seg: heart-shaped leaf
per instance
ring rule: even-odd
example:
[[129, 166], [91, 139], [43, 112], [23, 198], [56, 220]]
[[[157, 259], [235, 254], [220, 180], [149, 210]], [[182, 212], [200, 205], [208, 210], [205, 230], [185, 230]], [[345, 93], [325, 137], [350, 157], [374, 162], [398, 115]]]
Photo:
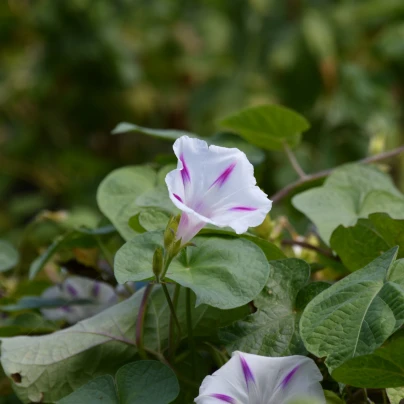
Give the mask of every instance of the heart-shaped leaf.
[[[231, 240], [217, 237], [204, 238], [199, 236], [192, 241], [197, 245], [182, 251], [172, 262], [167, 273], [167, 277], [183, 286], [191, 288], [197, 296], [196, 305], [203, 303], [223, 309], [228, 309], [241, 306], [254, 299], [263, 288], [269, 276], [270, 267], [262, 250], [253, 243], [241, 238]], [[115, 275], [119, 283], [130, 281], [138, 281], [152, 278], [151, 264], [153, 255], [156, 248], [162, 245], [162, 234], [158, 232], [149, 232], [137, 236], [122, 246], [115, 256]]]

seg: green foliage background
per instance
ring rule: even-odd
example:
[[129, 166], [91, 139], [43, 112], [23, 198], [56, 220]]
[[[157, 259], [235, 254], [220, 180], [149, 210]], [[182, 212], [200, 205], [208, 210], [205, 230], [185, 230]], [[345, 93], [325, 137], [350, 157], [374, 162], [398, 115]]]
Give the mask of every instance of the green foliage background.
[[[260, 103], [276, 102], [295, 109], [313, 124], [297, 154], [303, 167], [309, 171], [330, 167], [393, 147], [402, 142], [404, 39], [404, 4], [401, 0], [339, 1], [262, 0], [204, 1], [84, 0], [58, 1], [9, 0], [0, 3], [0, 67], [0, 235], [16, 239], [19, 226], [43, 208], [66, 209], [95, 206], [94, 193], [101, 179], [114, 167], [153, 160], [166, 162], [170, 145], [141, 135], [123, 135], [112, 137], [109, 133], [119, 121], [126, 121], [149, 127], [184, 129], [207, 137], [219, 130], [218, 119], [238, 109]], [[256, 170], [269, 196], [296, 176], [279, 153], [269, 153], [269, 158]], [[403, 185], [402, 162], [394, 171], [395, 178]]]

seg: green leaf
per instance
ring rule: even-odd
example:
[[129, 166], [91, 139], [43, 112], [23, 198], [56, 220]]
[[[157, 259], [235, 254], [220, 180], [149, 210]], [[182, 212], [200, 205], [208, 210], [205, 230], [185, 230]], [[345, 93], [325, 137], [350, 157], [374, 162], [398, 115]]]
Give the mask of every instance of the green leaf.
[[389, 176], [383, 173], [376, 168], [368, 165], [349, 164], [337, 168], [325, 181], [323, 186], [310, 189], [295, 196], [292, 200], [292, 204], [309, 218], [317, 226], [319, 234], [325, 242], [329, 243], [332, 232], [340, 225], [353, 227], [359, 218], [366, 218], [369, 214], [377, 212], [386, 212], [394, 219], [404, 219], [404, 196], [396, 189]]
[[[29, 401], [38, 402], [42, 399], [45, 403], [57, 401], [93, 378], [108, 373], [114, 373], [118, 368], [129, 360], [137, 351], [136, 347], [131, 339], [135, 334], [135, 319], [144, 292], [140, 291], [129, 299], [112, 307], [93, 317], [85, 320], [75, 325], [52, 334], [38, 337], [25, 336], [10, 338], [3, 338], [1, 345], [1, 364], [6, 375], [13, 380], [13, 388], [23, 402]], [[20, 376], [12, 378], [16, 373]]]
[[[265, 158], [263, 151], [236, 136], [229, 133], [218, 133], [211, 137], [202, 139], [211, 144], [224, 147], [231, 148], [235, 147], [244, 152], [251, 163], [255, 165], [262, 163]], [[180, 137], [185, 135], [194, 138], [199, 138], [197, 135], [186, 131], [169, 129], [169, 130], [147, 128], [134, 124], [123, 122], [117, 125], [112, 132], [112, 134], [120, 134], [130, 132], [136, 132], [158, 138], [164, 140], [174, 141]]]
[[306, 262], [294, 258], [290, 258], [271, 262], [272, 272], [267, 284], [259, 296], [253, 301], [258, 310], [243, 320], [237, 322], [221, 330], [219, 336], [230, 352], [237, 350], [250, 353], [269, 356], [281, 356], [307, 353], [299, 336], [298, 324], [301, 313], [296, 308], [296, 298], [307, 283], [310, 277], [310, 267]]
[[300, 332], [308, 351], [319, 357], [327, 357], [325, 363], [331, 371], [353, 357], [369, 354], [384, 343], [384, 341], [404, 323], [404, 288], [388, 278], [387, 274], [397, 255], [397, 248], [393, 248], [363, 268], [351, 274], [333, 285], [314, 298], [305, 308], [300, 323]]
[[391, 282], [394, 282], [400, 285], [404, 288], [404, 259], [400, 259], [396, 261], [395, 261], [391, 267], [388, 274], [388, 277]]
[[143, 166], [128, 166], [112, 171], [101, 183], [98, 189], [97, 196], [97, 201], [101, 211], [112, 223], [120, 233], [124, 239], [128, 240], [138, 233], [132, 228], [128, 224], [130, 218], [140, 213], [144, 207], [153, 207], [160, 208], [172, 213], [177, 212], [169, 198], [166, 186], [158, 183], [158, 175], [154, 170], [149, 167]]
[[266, 240], [256, 236], [246, 233], [241, 235], [237, 235], [234, 231], [213, 227], [204, 227], [200, 232], [201, 235], [212, 234], [243, 238], [252, 242], [261, 248], [265, 255], [268, 261], [281, 259], [286, 258], [286, 255], [274, 244]]
[[166, 228], [171, 215], [171, 214], [163, 210], [155, 208], [148, 208], [150, 209], [145, 209], [139, 213], [139, 223], [146, 231], [150, 231], [163, 230]]
[[175, 374], [168, 366], [156, 361], [148, 361], [144, 360], [128, 364], [119, 369], [116, 375], [116, 380], [122, 404], [166, 404], [171, 402], [179, 395], [179, 385]]
[[301, 133], [307, 130], [310, 126], [308, 122], [304, 117], [289, 109], [279, 105], [262, 105], [245, 109], [223, 119], [220, 123], [222, 126], [238, 134], [252, 144], [267, 150], [278, 150], [282, 149], [285, 143], [292, 147], [300, 143]]
[[373, 354], [356, 357], [349, 360], [332, 372], [332, 377], [339, 382], [351, 385], [356, 387], [387, 388], [401, 387], [404, 386], [404, 338], [398, 338], [378, 349]]
[[330, 241], [331, 246], [339, 256], [346, 267], [352, 271], [359, 269], [378, 256], [394, 246], [399, 245], [398, 258], [404, 257], [404, 220], [396, 220], [391, 218], [388, 214], [382, 213], [375, 213], [368, 216], [368, 219], [359, 219], [355, 226], [348, 227], [340, 226], [333, 232]]
[[188, 132], [180, 130], [176, 130], [168, 129], [170, 130], [162, 129], [155, 129], [143, 127], [138, 125], [125, 122], [120, 123], [113, 129], [112, 134], [120, 134], [130, 132], [136, 132], [154, 137], [165, 140], [171, 140], [169, 141], [175, 140], [180, 137], [186, 135], [192, 137], [197, 137], [195, 134]]
[[167, 226], [168, 222], [170, 218], [171, 214], [166, 211], [156, 208], [142, 208], [144, 209], [134, 216], [130, 218], [128, 223], [130, 227], [138, 233], [143, 233], [149, 231], [164, 230]]
[[116, 390], [113, 377], [109, 375], [104, 375], [94, 379], [67, 396], [58, 401], [57, 404], [76, 404], [80, 403], [93, 404], [120, 404]]
[[[145, 289], [141, 289], [130, 298], [91, 318], [84, 320], [72, 327], [42, 337], [25, 337], [3, 338], [1, 348], [1, 363], [7, 376], [18, 373], [21, 377], [21, 382], [12, 381], [14, 389], [23, 401], [38, 401], [44, 394], [44, 402], [53, 402], [59, 400], [95, 377], [108, 373], [113, 374], [121, 366], [131, 360], [137, 351], [134, 341], [136, 318]], [[156, 284], [153, 289], [148, 302], [144, 326], [144, 337], [145, 347], [162, 353], [167, 347], [170, 312], [162, 288]], [[192, 310], [193, 333], [195, 337], [203, 336], [205, 341], [217, 340], [217, 329], [245, 316], [248, 312], [248, 307], [244, 306], [236, 309], [222, 310], [205, 305], [200, 305]], [[183, 332], [182, 337], [186, 339], [185, 289], [181, 288], [177, 313]], [[172, 296], [174, 285], [168, 285], [169, 292]], [[193, 294], [190, 302], [195, 302], [196, 298]]]
[[331, 284], [324, 282], [311, 282], [300, 290], [296, 298], [296, 302], [295, 303], [296, 307], [299, 311], [303, 311], [307, 305], [312, 299], [325, 290], [329, 288]]
[[9, 243], [5, 241], [1, 240], [0, 241], [0, 272], [4, 272], [9, 270], [16, 266], [19, 260], [19, 254], [17, 250]]
[[[183, 286], [191, 288], [197, 296], [196, 305], [203, 303], [223, 309], [228, 309], [244, 305], [256, 297], [264, 286], [269, 275], [270, 267], [262, 250], [253, 243], [242, 238], [234, 239], [227, 239], [215, 237], [208, 238], [198, 237], [193, 240], [197, 247], [188, 248], [172, 261], [167, 273], [167, 277]], [[115, 275], [119, 283], [124, 283], [128, 281], [138, 281], [152, 278], [151, 264], [153, 255], [156, 248], [162, 245], [162, 234], [158, 232], [149, 232], [137, 236], [122, 246], [115, 256]]]
[[398, 387], [396, 388], [389, 388], [386, 390], [390, 403], [391, 404], [400, 404], [401, 400], [404, 399], [404, 387]]

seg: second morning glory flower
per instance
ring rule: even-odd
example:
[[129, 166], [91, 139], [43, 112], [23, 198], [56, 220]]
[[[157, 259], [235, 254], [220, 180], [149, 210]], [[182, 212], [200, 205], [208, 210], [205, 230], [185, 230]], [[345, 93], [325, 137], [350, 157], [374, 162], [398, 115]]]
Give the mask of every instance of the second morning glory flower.
[[212, 375], [205, 378], [200, 388], [199, 395], [194, 401], [198, 404], [222, 404], [226, 403], [235, 404], [286, 404], [291, 403], [298, 399], [307, 399], [314, 404], [326, 404], [323, 391], [319, 382], [322, 380], [322, 375], [312, 359], [300, 355], [285, 357], [267, 357], [244, 353], [236, 351], [228, 362]]
[[170, 197], [173, 202], [182, 212], [177, 232], [177, 239], [181, 239], [183, 244], [187, 243], [208, 223], [221, 227], [232, 227], [238, 235], [245, 232], [248, 228], [260, 225], [271, 208], [272, 203], [256, 184], [253, 167], [244, 153], [235, 148], [228, 148], [211, 145], [202, 140], [183, 136], [174, 143], [173, 149], [179, 161], [176, 169], [167, 174], [166, 179]]

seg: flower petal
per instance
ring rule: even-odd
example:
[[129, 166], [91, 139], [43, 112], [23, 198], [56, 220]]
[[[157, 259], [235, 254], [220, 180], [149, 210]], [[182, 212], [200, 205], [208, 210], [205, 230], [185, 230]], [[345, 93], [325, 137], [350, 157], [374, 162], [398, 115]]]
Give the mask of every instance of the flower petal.
[[174, 143], [174, 151], [178, 158], [177, 169], [167, 174], [166, 181], [171, 199], [178, 208], [189, 214], [193, 214], [199, 221], [213, 224], [219, 227], [231, 226], [238, 234], [245, 232], [249, 227], [260, 225], [271, 208], [272, 202], [268, 200], [267, 195], [258, 188], [254, 176], [254, 170], [244, 153], [237, 149], [214, 146], [208, 146], [204, 141], [183, 136]]
[[[199, 390], [199, 395], [195, 400], [196, 403], [201, 404], [219, 404], [221, 401], [212, 398], [221, 395], [230, 397], [237, 403], [249, 403], [249, 394], [246, 379], [247, 381], [240, 357], [240, 353], [236, 352], [229, 361], [212, 375], [205, 378], [202, 383]], [[251, 379], [249, 375], [247, 379]]]
[[317, 401], [322, 404], [325, 403], [324, 393], [319, 382], [322, 380], [322, 376], [318, 368], [312, 359], [302, 356], [294, 356], [274, 358], [248, 354], [244, 355], [256, 377], [261, 403], [268, 403], [285, 404], [293, 399], [307, 397]]
[[190, 241], [205, 225], [206, 221], [202, 220], [196, 215], [193, 212], [189, 213], [183, 212], [181, 216], [180, 222], [178, 226], [177, 233], [177, 239], [182, 239], [181, 244], [183, 245]]
[[[302, 356], [294, 356], [277, 358], [267, 357], [238, 352], [234, 352], [231, 360], [211, 376], [205, 378], [200, 388], [200, 394], [194, 401], [200, 404], [209, 404], [220, 403], [220, 401], [210, 401], [213, 394], [222, 394], [230, 397], [242, 403], [259, 404], [286, 404], [294, 399], [306, 397], [320, 404], [325, 404], [324, 394], [320, 384], [322, 376], [314, 362], [309, 358]], [[249, 388], [250, 384], [253, 388]]]

